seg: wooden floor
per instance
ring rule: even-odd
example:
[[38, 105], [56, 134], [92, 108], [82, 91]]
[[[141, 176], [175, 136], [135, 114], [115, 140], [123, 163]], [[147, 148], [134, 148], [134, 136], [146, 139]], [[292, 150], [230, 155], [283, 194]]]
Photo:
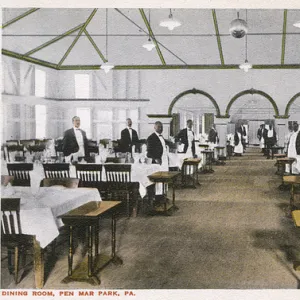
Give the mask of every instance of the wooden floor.
[[[243, 157], [234, 157], [227, 161], [225, 166], [213, 166], [215, 172], [211, 174], [200, 174], [199, 179], [201, 185], [195, 189], [181, 189], [176, 192], [179, 210], [169, 217], [140, 214], [135, 218], [122, 217], [117, 223], [117, 252], [124, 262], [121, 266], [110, 264], [98, 274], [101, 281], [100, 289], [296, 289], [300, 287], [300, 272], [293, 271], [293, 262], [300, 255], [300, 229], [295, 227], [288, 213], [289, 191], [281, 191], [277, 188], [281, 183], [281, 179], [275, 172], [274, 160], [267, 160], [258, 149], [251, 148]], [[89, 289], [96, 288], [81, 282], [65, 284], [60, 282], [67, 274], [67, 244], [60, 246], [56, 258], [48, 258], [47, 263], [45, 289]], [[2, 261], [2, 288], [34, 288], [34, 278], [32, 268], [17, 286], [14, 285], [12, 276], [7, 274], [6, 261]], [[103, 219], [100, 234], [101, 252], [110, 250], [110, 222]], [[75, 260], [79, 261], [82, 248], [77, 248]]]

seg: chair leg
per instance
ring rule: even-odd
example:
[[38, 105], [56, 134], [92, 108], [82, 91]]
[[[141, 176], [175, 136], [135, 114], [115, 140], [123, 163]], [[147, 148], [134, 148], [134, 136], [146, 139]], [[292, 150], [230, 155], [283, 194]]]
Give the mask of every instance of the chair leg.
[[128, 191], [127, 193], [126, 201], [127, 209], [127, 215], [129, 219], [130, 216], [130, 196]]
[[15, 253], [14, 260], [14, 270], [15, 284], [18, 284], [19, 267], [19, 248], [17, 245], [15, 248], [14, 255]]
[[8, 248], [7, 250], [8, 254], [8, 259], [7, 257], [8, 261], [8, 269], [10, 274], [13, 274], [13, 264], [12, 260], [13, 250]]

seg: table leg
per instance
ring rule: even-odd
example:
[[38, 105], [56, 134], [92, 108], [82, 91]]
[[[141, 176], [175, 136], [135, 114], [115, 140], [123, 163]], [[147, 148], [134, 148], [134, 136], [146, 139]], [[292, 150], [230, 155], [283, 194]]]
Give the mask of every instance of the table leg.
[[95, 237], [95, 257], [97, 257], [99, 253], [99, 223], [97, 222], [95, 226], [94, 239]]
[[172, 200], [173, 208], [174, 210], [178, 210], [179, 209], [175, 204], [175, 186], [174, 182], [175, 184], [174, 180], [175, 181], [173, 178], [172, 185]]
[[124, 263], [123, 262], [122, 259], [117, 256], [116, 255], [116, 217], [114, 212], [112, 215], [111, 230], [112, 228], [111, 235], [111, 241], [112, 251], [111, 258], [112, 262], [119, 265]]
[[36, 288], [40, 289], [43, 288], [44, 284], [44, 255], [43, 250], [40, 246], [39, 242], [34, 238], [33, 244], [34, 248], [34, 260], [35, 280], [35, 284]]
[[69, 245], [68, 262], [68, 276], [71, 276], [72, 274], [73, 257], [73, 226], [69, 226]]
[[93, 256], [92, 249], [93, 251], [92, 243], [93, 239], [92, 238], [92, 234], [93, 232], [92, 227], [90, 224], [88, 227], [88, 277], [91, 277], [93, 273]]

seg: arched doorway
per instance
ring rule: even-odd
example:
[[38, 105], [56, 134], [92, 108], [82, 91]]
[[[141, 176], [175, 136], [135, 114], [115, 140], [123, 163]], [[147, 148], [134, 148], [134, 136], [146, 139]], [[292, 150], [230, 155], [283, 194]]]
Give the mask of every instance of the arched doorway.
[[220, 116], [220, 110], [218, 105], [215, 99], [209, 94], [201, 90], [191, 89], [183, 92], [176, 96], [172, 101], [169, 107], [168, 114], [173, 116], [171, 127], [172, 135], [176, 135], [180, 129], [185, 127], [187, 119], [192, 119], [194, 122], [194, 130], [197, 137], [200, 133], [205, 132], [206, 127], [210, 128], [211, 124], [214, 120], [214, 116]]
[[259, 140], [257, 136], [257, 131], [261, 124], [270, 123], [275, 124], [275, 117], [279, 116], [279, 111], [277, 105], [271, 96], [264, 92], [259, 90], [251, 89], [240, 92], [233, 97], [228, 104], [226, 110], [226, 116], [230, 117], [230, 123], [228, 129], [229, 133], [234, 133], [236, 127], [242, 125], [246, 128], [247, 134], [247, 143], [250, 144], [255, 145], [259, 144]]
[[285, 115], [287, 118], [290, 114], [290, 117], [291, 119], [300, 120], [300, 101], [296, 101], [298, 102], [296, 104], [295, 101], [297, 98], [300, 98], [300, 92], [296, 94], [295, 94], [289, 101], [286, 107], [285, 111]]

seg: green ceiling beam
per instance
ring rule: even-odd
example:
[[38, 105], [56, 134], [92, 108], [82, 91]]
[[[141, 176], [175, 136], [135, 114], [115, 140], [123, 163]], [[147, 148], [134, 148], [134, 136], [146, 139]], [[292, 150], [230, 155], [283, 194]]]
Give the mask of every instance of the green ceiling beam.
[[[183, 70], [187, 69], [198, 70], [240, 70], [238, 65], [116, 65], [113, 70], [164, 70], [179, 69]], [[58, 68], [61, 70], [99, 70], [102, 65], [65, 65]], [[253, 69], [300, 69], [300, 65], [286, 65], [288, 64], [283, 65], [277, 64], [279, 65], [253, 65]], [[245, 73], [242, 71], [239, 72], [243, 75]]]
[[9, 21], [2, 25], [2, 29], [3, 29], [8, 26], [16, 22], [32, 13], [40, 9], [38, 8], [34, 8], [32, 9], [31, 9], [24, 13]]
[[219, 52], [221, 64], [224, 65], [224, 58], [222, 48], [221, 40], [218, 27], [218, 23], [216, 14], [215, 9], [212, 9], [212, 13], [214, 24], [216, 35], [217, 41]]
[[281, 60], [281, 64], [284, 65], [285, 53], [286, 37], [287, 18], [287, 9], [285, 9], [284, 12], [283, 28], [282, 37], [282, 43]]
[[78, 30], [83, 26], [83, 23], [79, 25], [60, 35], [52, 39], [37, 47], [24, 54], [25, 56], [29, 56], [38, 51], [39, 51], [44, 48], [64, 38]]
[[54, 69], [58, 69], [58, 66], [55, 64], [45, 61], [30, 57], [14, 52], [8, 50], [2, 49], [2, 54], [7, 56], [21, 60], [35, 64], [50, 68]]
[[104, 63], [108, 61], [104, 56], [96, 44], [93, 39], [90, 35], [86, 29], [84, 31], [85, 34], [88, 38], [98, 54]]
[[148, 30], [150, 36], [151, 36], [156, 47], [157, 52], [163, 65], [166, 65], [166, 63], [163, 56], [158, 44], [152, 30], [147, 18], [145, 14], [143, 9], [139, 9], [140, 12], [146, 26]]
[[84, 24], [81, 28], [79, 32], [70, 46], [58, 64], [58, 67], [60, 67], [67, 57], [75, 45], [85, 29], [90, 22], [97, 11], [97, 9], [94, 9]]

